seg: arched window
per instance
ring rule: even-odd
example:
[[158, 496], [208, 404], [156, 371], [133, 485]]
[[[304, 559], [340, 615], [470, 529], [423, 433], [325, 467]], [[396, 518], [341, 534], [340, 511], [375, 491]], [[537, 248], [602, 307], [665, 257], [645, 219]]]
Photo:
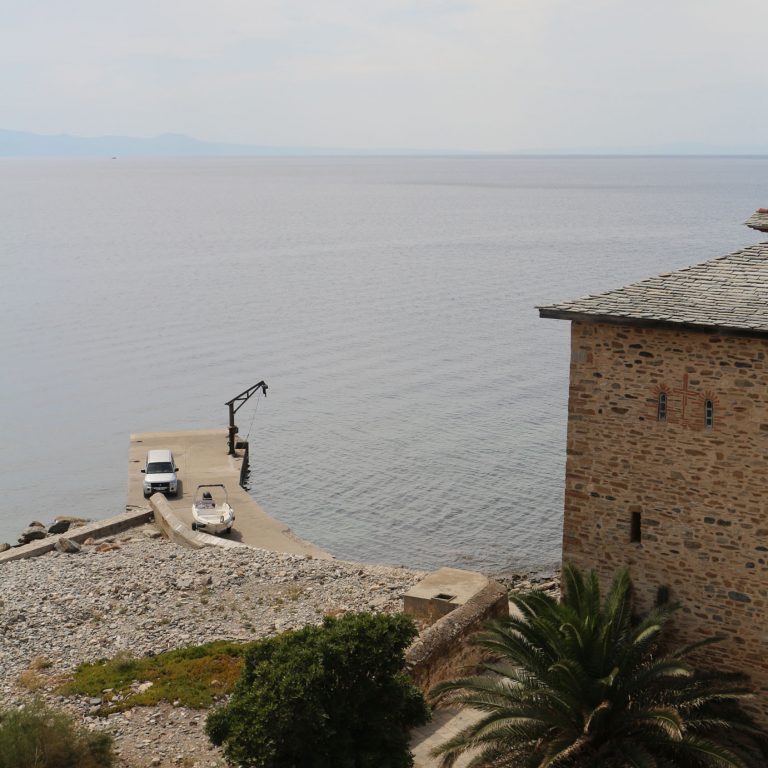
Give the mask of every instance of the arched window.
[[657, 420], [664, 423], [667, 419], [667, 415], [668, 397], [666, 392], [661, 392], [658, 399]]
[[712, 400], [706, 400], [704, 406], [704, 411], [705, 429], [712, 429], [714, 422], [714, 409]]

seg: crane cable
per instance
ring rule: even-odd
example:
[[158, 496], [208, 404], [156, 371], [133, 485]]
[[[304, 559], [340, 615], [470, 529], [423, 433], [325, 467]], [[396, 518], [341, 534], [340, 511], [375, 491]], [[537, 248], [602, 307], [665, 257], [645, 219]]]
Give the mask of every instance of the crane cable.
[[247, 441], [250, 437], [251, 431], [257, 414], [259, 403], [264, 392], [260, 391], [256, 396], [256, 402], [251, 421], [249, 426], [247, 435], [245, 436]]

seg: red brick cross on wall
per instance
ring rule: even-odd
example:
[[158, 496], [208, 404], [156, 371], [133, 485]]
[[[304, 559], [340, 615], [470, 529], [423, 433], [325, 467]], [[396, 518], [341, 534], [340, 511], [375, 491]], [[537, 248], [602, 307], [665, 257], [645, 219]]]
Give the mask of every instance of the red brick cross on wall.
[[700, 392], [691, 389], [689, 385], [689, 373], [683, 374], [682, 387], [678, 388], [669, 388], [663, 385], [655, 390], [655, 395], [657, 399], [655, 407], [658, 407], [658, 397], [663, 392], [668, 393], [667, 422], [680, 424], [695, 429], [703, 429], [705, 425], [705, 402], [710, 400], [715, 408], [719, 401], [710, 391]]
[[685, 373], [683, 376], [683, 384], [682, 388], [678, 388], [673, 390], [674, 393], [680, 395], [680, 421], [684, 423], [686, 419], [686, 409], [688, 404], [688, 400], [691, 399], [702, 401], [702, 395], [694, 391], [689, 389], [689, 374]]

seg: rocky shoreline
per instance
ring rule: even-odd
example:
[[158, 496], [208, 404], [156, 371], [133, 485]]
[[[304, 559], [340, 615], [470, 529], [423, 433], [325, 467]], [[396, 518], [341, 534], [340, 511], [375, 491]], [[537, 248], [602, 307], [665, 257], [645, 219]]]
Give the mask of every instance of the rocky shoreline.
[[[67, 532], [71, 529], [81, 527], [91, 521], [83, 518], [68, 516], [57, 516], [49, 526], [35, 520], [31, 522], [20, 534], [16, 544], [12, 545], [6, 542], [0, 543], [0, 553], [10, 549], [23, 546], [31, 542], [43, 539]], [[79, 546], [73, 548], [64, 543], [64, 547], [59, 550], [71, 553], [79, 550]], [[76, 542], [68, 542], [74, 544]]]
[[[269, 552], [250, 548], [190, 550], [164, 540], [152, 524], [107, 539], [87, 542], [78, 553], [52, 552], [41, 557], [7, 563], [0, 571], [5, 586], [0, 601], [0, 706], [15, 706], [37, 694], [83, 718], [89, 728], [107, 728], [114, 735], [121, 768], [145, 766], [183, 766], [187, 768], [211, 768], [225, 765], [219, 751], [211, 747], [202, 730], [206, 713], [167, 705], [135, 709], [103, 718], [95, 716], [101, 700], [57, 696], [54, 687], [82, 662], [126, 654], [139, 656], [220, 639], [249, 641], [320, 621], [324, 615], [353, 611], [397, 612], [402, 609], [402, 594], [423, 577], [425, 572], [411, 569], [368, 565]], [[517, 579], [516, 587], [528, 588], [533, 582]]]

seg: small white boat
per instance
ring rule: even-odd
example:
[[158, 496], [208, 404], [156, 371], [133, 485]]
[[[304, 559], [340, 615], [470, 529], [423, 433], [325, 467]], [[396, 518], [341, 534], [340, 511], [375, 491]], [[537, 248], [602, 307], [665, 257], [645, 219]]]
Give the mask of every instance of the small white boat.
[[200, 484], [197, 488], [192, 507], [192, 514], [193, 518], [192, 529], [212, 534], [230, 534], [235, 518], [234, 511], [228, 500], [228, 494], [223, 484]]

